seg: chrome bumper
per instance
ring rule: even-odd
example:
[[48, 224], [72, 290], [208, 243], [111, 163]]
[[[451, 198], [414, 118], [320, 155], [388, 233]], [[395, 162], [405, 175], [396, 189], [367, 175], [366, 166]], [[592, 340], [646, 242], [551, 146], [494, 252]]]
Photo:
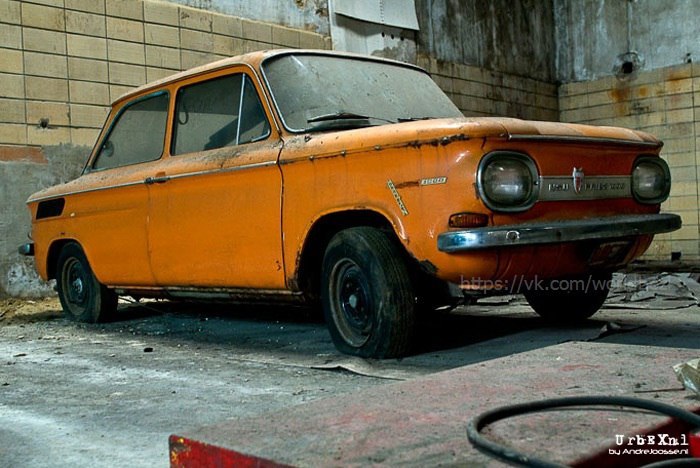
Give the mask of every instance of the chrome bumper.
[[34, 254], [34, 243], [26, 243], [19, 246], [18, 250], [19, 254], [26, 256], [33, 256]]
[[574, 220], [487, 227], [446, 232], [438, 235], [438, 249], [447, 253], [511, 246], [520, 246], [602, 239], [610, 239], [664, 233], [674, 231], [681, 227], [681, 218], [674, 214], [657, 214], [622, 216]]

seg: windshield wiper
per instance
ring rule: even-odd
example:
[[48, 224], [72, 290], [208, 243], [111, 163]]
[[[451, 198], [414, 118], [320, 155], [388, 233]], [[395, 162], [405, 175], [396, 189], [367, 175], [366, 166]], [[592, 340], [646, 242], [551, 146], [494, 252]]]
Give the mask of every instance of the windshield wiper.
[[306, 123], [311, 123], [328, 121], [341, 120], [377, 120], [389, 123], [396, 123], [395, 121], [383, 118], [371, 116], [364, 115], [351, 112], [336, 112], [334, 113], [324, 114], [308, 118]]
[[399, 123], [408, 122], [418, 121], [423, 120], [427, 120], [437, 118], [435, 117], [431, 117], [425, 116], [427, 117], [406, 117], [398, 118], [397, 120]]
[[370, 118], [369, 116], [348, 112], [338, 112], [334, 113], [324, 114], [308, 118], [306, 123], [311, 123], [327, 121], [336, 120], [350, 120], [354, 119], [361, 120], [366, 120]]
[[376, 124], [369, 121], [376, 120], [389, 123], [397, 123], [394, 121], [377, 117], [363, 115], [351, 112], [336, 112], [334, 113], [324, 114], [308, 118], [306, 123], [315, 124], [305, 130], [310, 131], [344, 130], [358, 128], [375, 126]]

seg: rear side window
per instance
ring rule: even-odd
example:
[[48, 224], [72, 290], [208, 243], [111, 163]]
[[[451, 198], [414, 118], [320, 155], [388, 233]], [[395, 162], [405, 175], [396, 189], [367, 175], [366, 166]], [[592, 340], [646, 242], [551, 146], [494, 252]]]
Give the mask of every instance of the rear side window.
[[163, 152], [169, 99], [167, 93], [161, 92], [136, 101], [126, 106], [117, 117], [107, 137], [104, 141], [93, 165], [93, 169], [106, 169], [140, 163], [159, 159]]
[[176, 110], [172, 148], [171, 152], [175, 155], [214, 149], [262, 140], [270, 135], [270, 127], [253, 83], [245, 74], [237, 74], [214, 79], [182, 88], [177, 94]]

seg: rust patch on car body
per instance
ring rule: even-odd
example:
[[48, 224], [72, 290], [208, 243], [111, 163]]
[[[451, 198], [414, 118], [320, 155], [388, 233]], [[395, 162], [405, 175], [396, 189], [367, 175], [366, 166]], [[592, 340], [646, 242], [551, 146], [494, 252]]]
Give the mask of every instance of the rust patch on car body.
[[396, 189], [400, 189], [414, 187], [419, 187], [420, 185], [420, 180], [410, 180], [412, 181], [407, 181], [399, 183], [394, 184], [394, 185]]
[[435, 147], [442, 146], [446, 146], [457, 141], [466, 141], [470, 140], [470, 136], [463, 134], [455, 134], [433, 139], [423, 140], [417, 140], [411, 141], [405, 144], [406, 147], [417, 148], [427, 145]]

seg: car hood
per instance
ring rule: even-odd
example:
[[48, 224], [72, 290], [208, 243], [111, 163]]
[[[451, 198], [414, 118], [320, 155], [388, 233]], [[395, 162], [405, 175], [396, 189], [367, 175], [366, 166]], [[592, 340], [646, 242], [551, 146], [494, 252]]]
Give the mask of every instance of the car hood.
[[465, 118], [456, 118], [423, 120], [349, 130], [297, 135], [287, 140], [285, 146], [288, 151], [296, 147], [302, 154], [311, 152], [317, 156], [346, 151], [358, 151], [403, 146], [421, 146], [426, 145], [445, 146], [457, 141], [484, 138], [495, 138], [507, 140], [558, 141], [588, 144], [609, 144], [636, 145], [655, 148], [660, 147], [662, 143], [651, 135], [646, 133], [623, 128], [552, 122], [531, 121], [509, 118]]
[[617, 127], [554, 122], [536, 121], [531, 121], [509, 118], [484, 118], [484, 120], [496, 122], [503, 127], [508, 134], [509, 139], [526, 138], [524, 139], [581, 140], [616, 142], [623, 144], [636, 144], [660, 146], [661, 142], [650, 134], [634, 130]]

